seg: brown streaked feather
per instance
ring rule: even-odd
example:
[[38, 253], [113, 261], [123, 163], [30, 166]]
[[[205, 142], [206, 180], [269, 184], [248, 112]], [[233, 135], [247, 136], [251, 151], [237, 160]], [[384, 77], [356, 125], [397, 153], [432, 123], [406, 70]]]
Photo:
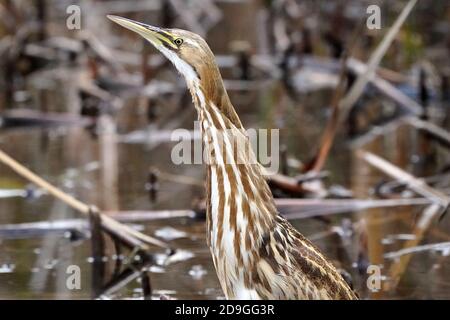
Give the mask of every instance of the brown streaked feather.
[[[253, 290], [260, 298], [269, 299], [356, 299], [356, 296], [338, 272], [316, 247], [304, 237], [284, 219], [278, 215], [270, 190], [262, 174], [258, 165], [236, 165], [241, 180], [237, 181], [231, 165], [224, 164], [223, 174], [218, 174], [218, 179], [228, 179], [234, 193], [229, 200], [229, 212], [225, 213], [225, 207], [219, 204], [217, 215], [218, 226], [210, 226], [217, 229], [221, 239], [223, 239], [223, 222], [224, 216], [228, 214], [230, 228], [233, 233], [233, 248], [236, 261], [235, 268], [243, 269], [242, 282], [249, 290]], [[235, 287], [233, 279], [240, 273], [238, 269], [234, 270], [234, 276], [230, 278], [230, 265], [226, 262], [227, 258], [221, 251], [220, 240], [216, 247], [212, 247], [211, 251], [216, 260], [222, 260], [223, 268], [217, 269], [219, 279], [226, 278], [221, 283], [228, 298], [236, 298]], [[247, 221], [247, 229], [241, 243], [240, 229], [237, 223], [237, 205], [234, 199], [239, 196], [241, 200], [240, 206], [243, 218]], [[218, 187], [220, 202], [224, 196], [223, 184], [219, 182]], [[242, 248], [248, 253], [249, 262], [244, 263], [242, 255]], [[217, 118], [213, 117], [212, 125], [220, 129], [220, 124]], [[258, 211], [252, 210], [249, 204], [253, 201], [258, 204]], [[228, 126], [234, 126], [228, 118], [224, 118], [223, 122]], [[242, 185], [243, 194], [239, 193], [238, 182]], [[250, 180], [257, 187], [256, 191], [252, 189]]]

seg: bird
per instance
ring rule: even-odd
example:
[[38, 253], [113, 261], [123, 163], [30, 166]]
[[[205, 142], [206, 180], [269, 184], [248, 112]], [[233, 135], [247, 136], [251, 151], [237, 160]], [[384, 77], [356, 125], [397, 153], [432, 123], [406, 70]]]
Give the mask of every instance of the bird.
[[214, 266], [222, 289], [226, 298], [239, 300], [246, 299], [300, 300], [327, 299], [351, 300], [357, 299], [357, 295], [330, 261], [322, 254], [320, 250], [279, 214], [264, 174], [264, 169], [257, 161], [251, 148], [236, 148], [239, 142], [249, 142], [244, 128], [230, 100], [213, 53], [204, 39], [196, 33], [180, 29], [157, 27], [118, 16], [108, 15], [109, 19], [143, 37], [170, 61], [184, 78], [198, 116], [203, 145], [206, 150], [206, 207], [207, 243], [210, 249]]

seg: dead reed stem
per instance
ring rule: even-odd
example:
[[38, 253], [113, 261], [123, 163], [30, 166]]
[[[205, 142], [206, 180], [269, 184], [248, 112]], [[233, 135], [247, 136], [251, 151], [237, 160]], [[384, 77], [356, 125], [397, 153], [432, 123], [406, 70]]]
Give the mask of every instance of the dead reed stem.
[[[56, 198], [62, 201], [77, 211], [88, 217], [91, 208], [92, 207], [78, 200], [59, 189], [40, 177], [0, 150], [0, 161], [24, 178], [40, 187]], [[171, 248], [165, 243], [159, 240], [146, 235], [123, 224], [102, 213], [99, 213], [101, 224], [105, 231], [114, 234], [130, 246], [136, 246], [143, 250], [148, 251], [148, 244], [167, 249]]]
[[372, 153], [361, 150], [357, 151], [357, 155], [363, 159], [371, 165], [377, 168], [395, 179], [408, 187], [419, 194], [440, 205], [441, 207], [446, 208], [450, 205], [450, 200], [448, 196], [440, 191], [436, 189], [429, 186], [424, 180], [417, 178], [398, 167], [376, 155]]
[[[404, 243], [403, 249], [411, 248], [418, 245], [421, 241], [434, 220], [448, 207], [450, 202], [448, 197], [443, 193], [431, 187], [422, 180], [417, 178], [401, 169], [389, 162], [369, 152], [362, 151], [358, 151], [357, 155], [373, 166], [384, 172], [388, 175], [396, 179], [414, 191], [432, 201], [433, 203], [428, 206], [422, 214], [416, 224], [413, 231], [415, 238]], [[406, 269], [411, 259], [411, 254], [407, 254], [402, 256], [391, 265], [388, 271], [389, 281], [384, 283], [384, 290], [389, 291], [395, 289]]]

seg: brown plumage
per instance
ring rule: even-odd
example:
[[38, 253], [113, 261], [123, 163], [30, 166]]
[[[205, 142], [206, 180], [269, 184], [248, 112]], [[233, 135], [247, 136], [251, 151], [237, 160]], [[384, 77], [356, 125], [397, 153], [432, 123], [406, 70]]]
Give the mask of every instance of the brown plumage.
[[118, 17], [108, 17], [114, 21], [142, 35], [169, 59], [185, 78], [199, 117], [204, 147], [207, 155], [207, 239], [221, 286], [227, 298], [232, 299], [356, 299], [356, 296], [336, 269], [311, 242], [304, 237], [287, 221], [278, 214], [271, 192], [264, 177], [262, 170], [248, 144], [248, 138], [224, 87], [222, 79], [213, 54], [206, 43], [200, 36], [184, 30], [174, 29], [161, 29]]

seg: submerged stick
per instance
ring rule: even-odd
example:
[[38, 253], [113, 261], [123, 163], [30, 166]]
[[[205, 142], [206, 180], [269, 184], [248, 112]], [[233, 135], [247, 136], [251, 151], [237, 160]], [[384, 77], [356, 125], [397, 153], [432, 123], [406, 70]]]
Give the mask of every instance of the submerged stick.
[[105, 276], [105, 262], [103, 258], [105, 254], [105, 244], [103, 236], [101, 230], [101, 222], [99, 213], [96, 208], [92, 208], [89, 213], [90, 226], [91, 232], [91, 247], [93, 259], [94, 259], [93, 264], [91, 282], [93, 296], [94, 300], [99, 294], [101, 290]]
[[150, 273], [144, 270], [141, 275], [141, 285], [142, 287], [144, 300], [151, 300], [152, 288], [149, 274]]
[[[59, 189], [40, 177], [0, 150], [0, 161], [10, 168], [18, 174], [43, 189], [56, 198], [62, 201], [77, 211], [87, 216], [91, 209], [91, 207]], [[126, 243], [132, 246], [137, 246], [144, 250], [148, 250], [148, 245], [154, 245], [161, 248], [170, 249], [170, 247], [165, 243], [157, 239], [151, 237], [120, 223], [104, 214], [100, 213], [99, 215], [102, 227], [106, 231], [114, 234]]]

